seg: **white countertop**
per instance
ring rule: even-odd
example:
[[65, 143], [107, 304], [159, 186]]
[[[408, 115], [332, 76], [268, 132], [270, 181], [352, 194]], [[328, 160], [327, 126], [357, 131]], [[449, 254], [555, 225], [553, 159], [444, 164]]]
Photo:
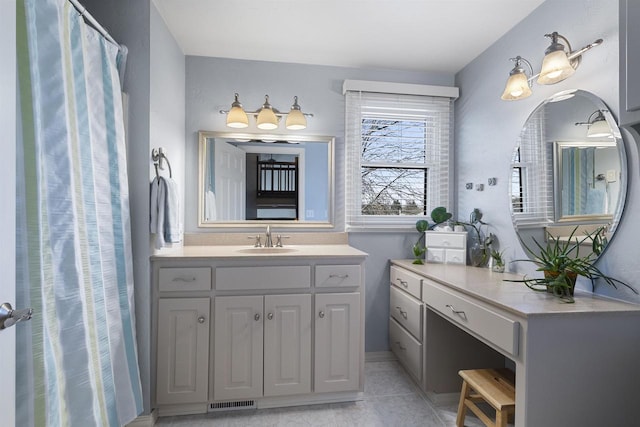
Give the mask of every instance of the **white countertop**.
[[194, 245], [171, 248], [164, 248], [151, 256], [151, 259], [182, 258], [195, 259], [211, 258], [230, 259], [271, 258], [284, 259], [315, 258], [366, 257], [368, 254], [346, 244], [318, 244], [314, 245], [287, 245], [283, 248], [255, 248], [249, 245]]
[[421, 265], [412, 264], [412, 260], [392, 260], [391, 263], [423, 276], [427, 277], [448, 287], [487, 303], [524, 317], [539, 315], [581, 313], [640, 312], [640, 305], [607, 298], [584, 292], [576, 291], [574, 298], [576, 303], [565, 303], [553, 295], [543, 292], [537, 292], [530, 289], [523, 283], [516, 283], [504, 281], [504, 279], [522, 279], [524, 275], [509, 273], [496, 273], [487, 268], [480, 268], [461, 265], [428, 263]]

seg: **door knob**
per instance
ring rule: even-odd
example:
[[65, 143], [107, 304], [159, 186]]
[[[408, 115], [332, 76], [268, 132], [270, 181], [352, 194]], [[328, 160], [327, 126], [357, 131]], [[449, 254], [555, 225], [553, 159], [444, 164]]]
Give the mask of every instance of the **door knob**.
[[28, 308], [17, 310], [13, 309], [10, 303], [4, 303], [0, 305], [0, 330], [7, 328], [21, 321], [31, 319], [33, 312], [33, 308]]

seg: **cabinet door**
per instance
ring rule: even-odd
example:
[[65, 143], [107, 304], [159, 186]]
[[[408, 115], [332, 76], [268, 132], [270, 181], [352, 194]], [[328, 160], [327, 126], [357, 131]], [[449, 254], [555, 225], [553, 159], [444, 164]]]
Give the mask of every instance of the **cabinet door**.
[[315, 392], [357, 391], [359, 389], [360, 371], [361, 338], [360, 333], [360, 293], [336, 293], [334, 294], [315, 294]]
[[208, 298], [160, 299], [158, 303], [157, 371], [156, 400], [158, 404], [172, 404], [206, 402], [208, 398], [209, 335], [209, 323], [210, 302]]
[[310, 393], [311, 389], [311, 295], [274, 295], [265, 297], [264, 355], [264, 396], [275, 396]]
[[214, 400], [220, 400], [252, 398], [263, 396], [263, 296], [230, 296], [228, 297], [216, 297], [214, 307], [215, 324], [214, 351]]

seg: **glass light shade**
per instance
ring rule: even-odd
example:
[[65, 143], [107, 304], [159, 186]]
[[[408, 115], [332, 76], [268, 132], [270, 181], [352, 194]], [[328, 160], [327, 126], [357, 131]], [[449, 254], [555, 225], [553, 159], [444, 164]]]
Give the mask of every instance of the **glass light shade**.
[[241, 107], [237, 106], [233, 106], [227, 115], [226, 123], [228, 127], [235, 128], [244, 128], [248, 127], [248, 118], [246, 112]]
[[532, 93], [531, 89], [528, 82], [527, 76], [523, 72], [519, 73], [515, 73], [511, 75], [508, 80], [504, 91], [501, 97], [502, 100], [516, 100], [525, 98], [531, 95]]
[[262, 108], [259, 113], [257, 119], [257, 128], [265, 130], [272, 130], [278, 128], [278, 119], [273, 110], [269, 108]]
[[544, 58], [543, 61], [540, 74], [537, 81], [540, 84], [552, 84], [557, 83], [569, 77], [575, 73], [575, 69], [571, 66], [565, 50], [557, 50], [547, 54]]
[[611, 128], [610, 127], [606, 120], [598, 120], [589, 125], [587, 133], [587, 137], [592, 138], [597, 138], [608, 137], [612, 136]]
[[292, 130], [301, 130], [307, 128], [307, 122], [305, 117], [303, 113], [298, 109], [292, 109], [287, 116], [285, 125], [287, 129]]

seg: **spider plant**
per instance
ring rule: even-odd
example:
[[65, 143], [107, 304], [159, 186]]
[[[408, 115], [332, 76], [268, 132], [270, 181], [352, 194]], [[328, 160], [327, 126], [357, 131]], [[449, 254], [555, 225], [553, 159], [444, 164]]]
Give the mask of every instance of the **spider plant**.
[[[548, 291], [559, 297], [566, 302], [574, 302], [573, 291], [577, 276], [583, 276], [590, 280], [593, 288], [595, 288], [595, 281], [600, 279], [617, 289], [619, 284], [638, 294], [634, 288], [624, 282], [607, 275], [597, 268], [594, 264], [598, 255], [601, 254], [606, 240], [604, 236], [604, 227], [599, 228], [592, 232], [580, 237], [575, 236], [578, 227], [576, 226], [566, 240], [556, 237], [545, 231], [547, 241], [544, 245], [532, 238], [536, 249], [532, 249], [520, 239], [524, 249], [530, 255], [530, 259], [523, 259], [513, 261], [531, 262], [538, 266], [537, 271], [544, 272], [544, 278], [529, 278], [525, 277], [521, 280], [506, 280], [513, 282], [522, 282], [531, 289], [537, 291]], [[581, 244], [584, 254], [584, 243], [591, 240], [591, 250], [581, 256]]]

